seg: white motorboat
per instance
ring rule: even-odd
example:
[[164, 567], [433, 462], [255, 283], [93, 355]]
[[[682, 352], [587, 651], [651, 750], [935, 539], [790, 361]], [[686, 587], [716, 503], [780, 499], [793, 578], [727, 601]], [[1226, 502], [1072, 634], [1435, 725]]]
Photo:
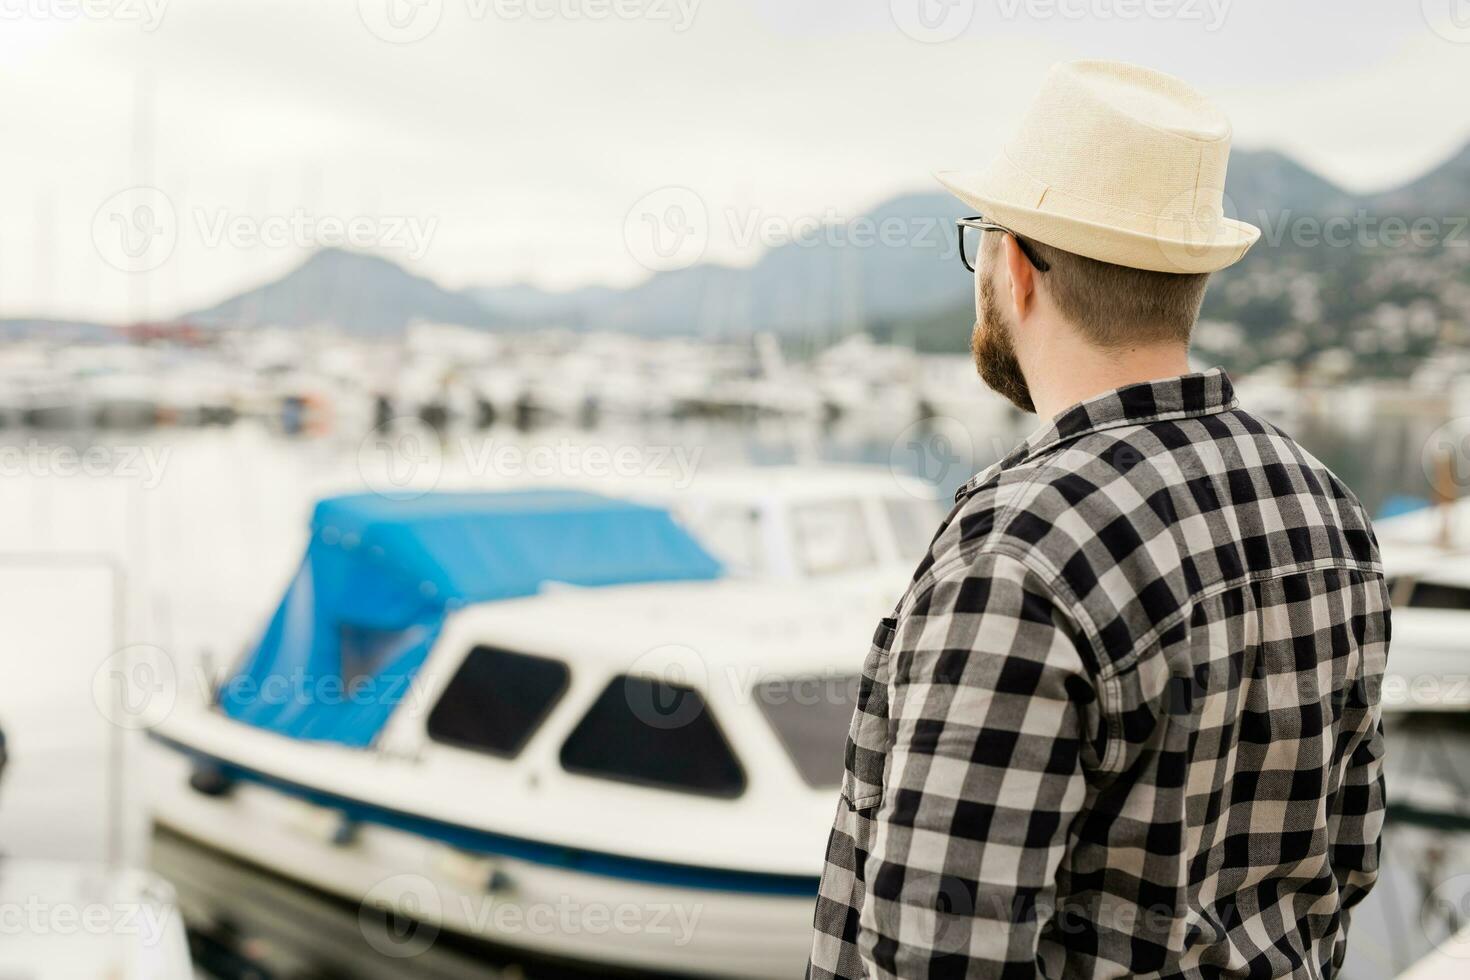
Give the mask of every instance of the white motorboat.
[[306, 560], [263, 637], [207, 703], [179, 703], [151, 733], [170, 758], [153, 793], [155, 820], [177, 833], [326, 892], [415, 921], [402, 955], [444, 930], [537, 954], [637, 970], [732, 976], [791, 976], [801, 969], [862, 652], [885, 606], [871, 589], [797, 588], [789, 581], [732, 577], [662, 508], [569, 491], [431, 495], [411, 502], [352, 496], [320, 503]]
[[928, 544], [944, 513], [927, 483], [880, 467], [830, 464], [821, 466], [773, 466], [699, 472], [687, 488], [676, 490], [653, 482], [616, 484], [619, 494], [666, 505], [724, 564], [731, 575], [790, 583], [829, 584], [845, 588], [878, 588], [891, 603], [898, 596]]
[[1384, 681], [1383, 706], [1387, 713], [1461, 712], [1470, 707], [1470, 661], [1463, 638], [1470, 632], [1470, 540], [1463, 531], [1470, 530], [1466, 502], [1440, 507], [1430, 507], [1375, 522], [1375, 534], [1379, 540], [1393, 608], [1392, 648]]

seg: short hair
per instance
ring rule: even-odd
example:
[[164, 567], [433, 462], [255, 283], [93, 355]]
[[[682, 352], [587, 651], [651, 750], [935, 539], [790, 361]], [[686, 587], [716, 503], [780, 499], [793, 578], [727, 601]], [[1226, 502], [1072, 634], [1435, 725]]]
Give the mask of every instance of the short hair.
[[[1036, 277], [1062, 314], [1091, 342], [1102, 349], [1121, 349], [1134, 343], [1178, 341], [1187, 345], [1210, 278], [1210, 273], [1167, 273], [1124, 267], [1062, 250], [1028, 237], [1025, 242], [1050, 268]], [[995, 242], [988, 247], [998, 251], [1002, 235], [985, 236]]]

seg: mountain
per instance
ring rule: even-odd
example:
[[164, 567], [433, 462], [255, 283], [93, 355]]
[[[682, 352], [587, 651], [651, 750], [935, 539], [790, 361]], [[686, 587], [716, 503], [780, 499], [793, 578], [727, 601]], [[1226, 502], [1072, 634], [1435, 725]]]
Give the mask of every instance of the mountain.
[[[1263, 228], [1262, 240], [1239, 263], [1214, 275], [1200, 316], [1211, 325], [1197, 332], [1196, 347], [1202, 358], [1242, 372], [1272, 361], [1306, 367], [1330, 350], [1340, 365], [1344, 354], [1359, 375], [1402, 376], [1414, 370], [1427, 355], [1470, 344], [1470, 233], [1459, 216], [1470, 215], [1470, 148], [1470, 144], [1428, 173], [1397, 188], [1371, 194], [1352, 194], [1276, 151], [1237, 151], [1232, 158], [1225, 187], [1232, 213]], [[965, 350], [974, 313], [968, 294], [942, 312], [919, 311], [870, 323], [869, 333], [929, 350]], [[1428, 227], [1423, 239], [1410, 239], [1405, 232], [1419, 221]]]
[[[595, 286], [555, 293], [524, 284], [451, 291], [379, 257], [338, 250], [319, 251], [292, 273], [187, 318], [203, 324], [332, 325], [358, 333], [391, 335], [418, 319], [508, 329], [548, 325], [728, 339], [766, 330], [813, 347], [857, 330], [928, 350], [964, 350], [973, 318], [972, 282], [954, 255], [954, 219], [969, 210], [947, 194], [936, 192], [896, 196], [851, 222], [822, 226], [798, 240], [767, 248], [752, 266], [740, 268], [711, 263], [660, 273], [628, 289]], [[1216, 324], [1200, 335], [1222, 345], [1201, 354], [1241, 371], [1272, 360], [1304, 363], [1329, 348], [1350, 351], [1368, 372], [1401, 373], [1450, 337], [1470, 341], [1470, 248], [1449, 248], [1470, 238], [1452, 219], [1470, 213], [1470, 150], [1469, 145], [1438, 167], [1400, 187], [1367, 196], [1350, 193], [1277, 151], [1236, 151], [1225, 187], [1233, 212], [1267, 232], [1244, 261], [1216, 275], [1201, 315]], [[1439, 237], [1425, 243], [1395, 244], [1376, 222], [1385, 217], [1438, 219]], [[1323, 230], [1345, 222], [1346, 239], [1332, 240]]]
[[1233, 197], [1242, 215], [1263, 227], [1263, 239], [1236, 265], [1215, 275], [1201, 315], [1227, 329], [1202, 331], [1199, 339], [1214, 335], [1221, 347], [1201, 352], [1230, 368], [1243, 371], [1274, 360], [1305, 368], [1327, 351], [1351, 361], [1353, 374], [1401, 377], [1413, 371], [1426, 357], [1470, 340], [1470, 237], [1459, 216], [1470, 215], [1470, 145], [1443, 163], [1401, 187], [1370, 194], [1349, 195], [1283, 158], [1272, 165], [1288, 183], [1273, 187], [1251, 160], [1245, 169], [1249, 179]]
[[[893, 197], [848, 224], [827, 226], [815, 235], [768, 249], [752, 267], [743, 270], [709, 264], [658, 274], [629, 290], [581, 290], [570, 293], [544, 293], [526, 285], [471, 290], [473, 297], [498, 314], [523, 315], [563, 322], [586, 329], [610, 329], [661, 334], [684, 333], [708, 336], [742, 335], [758, 329], [817, 338], [877, 325], [902, 337], [907, 322], [920, 337], [938, 329], [952, 340], [959, 333], [942, 328], [946, 313], [972, 303], [972, 281], [956, 268], [954, 220], [972, 209], [945, 192], [932, 192]], [[1227, 192], [1238, 213], [1257, 223], [1284, 210], [1325, 215], [1352, 210], [1353, 196], [1282, 154], [1268, 151], [1238, 151], [1228, 173]]]
[[1442, 220], [1470, 215], [1470, 143], [1424, 175], [1399, 187], [1366, 197], [1365, 204], [1370, 211], [1382, 215], [1427, 215]]
[[549, 291], [527, 284], [518, 284], [500, 288], [473, 288], [466, 290], [465, 294], [487, 310], [498, 319], [511, 322], [544, 323], [559, 321], [580, 322], [585, 313], [607, 303], [621, 292], [613, 287], [591, 286], [563, 292]]
[[333, 326], [362, 335], [388, 335], [400, 332], [417, 319], [473, 326], [491, 326], [499, 322], [492, 313], [469, 296], [446, 289], [380, 256], [331, 248], [313, 253], [302, 265], [281, 278], [239, 294], [209, 308], [185, 315], [184, 319], [206, 326], [242, 326], [271, 325], [292, 327]]
[[1227, 173], [1225, 192], [1236, 216], [1260, 225], [1262, 215], [1274, 216], [1286, 211], [1318, 215], [1331, 215], [1351, 211], [1355, 205], [1354, 196], [1276, 150], [1237, 150], [1233, 151]]
[[567, 293], [545, 293], [524, 285], [470, 290], [471, 295], [489, 310], [569, 323], [581, 328], [708, 336], [744, 335], [756, 330], [812, 335], [859, 328], [871, 321], [943, 310], [970, 294], [967, 277], [955, 274], [954, 219], [968, 212], [963, 204], [944, 193], [897, 196], [847, 224], [807, 225], [801, 239], [770, 247], [751, 268], [739, 268], [709, 263], [657, 274], [629, 290], [585, 289]]
[[[535, 309], [543, 315], [581, 328], [736, 337], [760, 329], [817, 340], [860, 329], [939, 350], [967, 342], [973, 298], [971, 280], [956, 268], [953, 221], [970, 209], [944, 192], [910, 194], [890, 199], [848, 225], [829, 227], [806, 241], [772, 247], [748, 270], [706, 264], [659, 274], [628, 290], [537, 295]], [[1283, 222], [1343, 216], [1391, 197], [1371, 201], [1358, 197], [1276, 150], [1238, 150], [1232, 157], [1225, 190], [1233, 213], [1275, 235]], [[1462, 197], [1470, 186], [1470, 150], [1450, 163], [1393, 194], [1407, 201], [1443, 200], [1448, 184]], [[524, 310], [526, 286], [476, 289], [472, 294], [491, 310]], [[1257, 297], [1244, 302], [1246, 316], [1275, 316], [1282, 308], [1279, 297], [1263, 304]], [[1253, 262], [1273, 262], [1273, 237], [1252, 251]], [[892, 242], [871, 231], [885, 228], [899, 230]], [[1317, 256], [1322, 264], [1342, 263], [1343, 256]]]

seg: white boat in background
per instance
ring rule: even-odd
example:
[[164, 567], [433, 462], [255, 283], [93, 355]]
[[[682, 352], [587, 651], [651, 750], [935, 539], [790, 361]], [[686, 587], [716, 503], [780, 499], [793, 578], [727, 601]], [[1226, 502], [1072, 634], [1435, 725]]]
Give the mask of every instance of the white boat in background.
[[731, 577], [664, 509], [591, 495], [533, 490], [429, 497], [400, 502], [357, 496], [319, 504], [307, 558], [261, 641], [207, 703], [181, 704], [151, 733], [168, 758], [152, 795], [155, 820], [175, 833], [355, 903], [379, 906], [439, 929], [536, 954], [638, 970], [721, 976], [792, 976], [807, 953], [815, 893], [862, 656], [871, 630], [899, 594], [893, 589], [809, 586], [770, 576]]
[[1382, 694], [1385, 713], [1463, 712], [1470, 708], [1470, 651], [1465, 638], [1470, 635], [1470, 501], [1431, 507], [1374, 522], [1385, 567], [1393, 610], [1393, 640]]
[[1470, 927], [1466, 927], [1434, 952], [1413, 965], [1410, 969], [1398, 975], [1397, 980], [1463, 980], [1466, 973], [1466, 960], [1470, 958]]
[[182, 919], [171, 886], [155, 875], [139, 870], [110, 870], [102, 866], [59, 862], [0, 859], [0, 906], [6, 913], [0, 952], [0, 977], [28, 980], [192, 980], [194, 974]]
[[747, 467], [697, 472], [688, 486], [675, 487], [656, 480], [598, 481], [588, 487], [667, 507], [724, 563], [727, 573], [736, 577], [882, 591], [891, 605], [898, 597], [941, 520], [944, 509], [927, 483], [880, 467], [830, 464], [817, 466]]

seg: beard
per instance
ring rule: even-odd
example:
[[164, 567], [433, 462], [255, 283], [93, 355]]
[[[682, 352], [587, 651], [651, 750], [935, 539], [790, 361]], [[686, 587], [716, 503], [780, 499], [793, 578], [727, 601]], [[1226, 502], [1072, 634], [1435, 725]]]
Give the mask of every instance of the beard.
[[1022, 411], [1034, 414], [1036, 410], [1016, 353], [1010, 329], [990, 278], [986, 276], [979, 282], [980, 316], [973, 329], [971, 347], [975, 365], [984, 383], [992, 390], [1005, 398]]

